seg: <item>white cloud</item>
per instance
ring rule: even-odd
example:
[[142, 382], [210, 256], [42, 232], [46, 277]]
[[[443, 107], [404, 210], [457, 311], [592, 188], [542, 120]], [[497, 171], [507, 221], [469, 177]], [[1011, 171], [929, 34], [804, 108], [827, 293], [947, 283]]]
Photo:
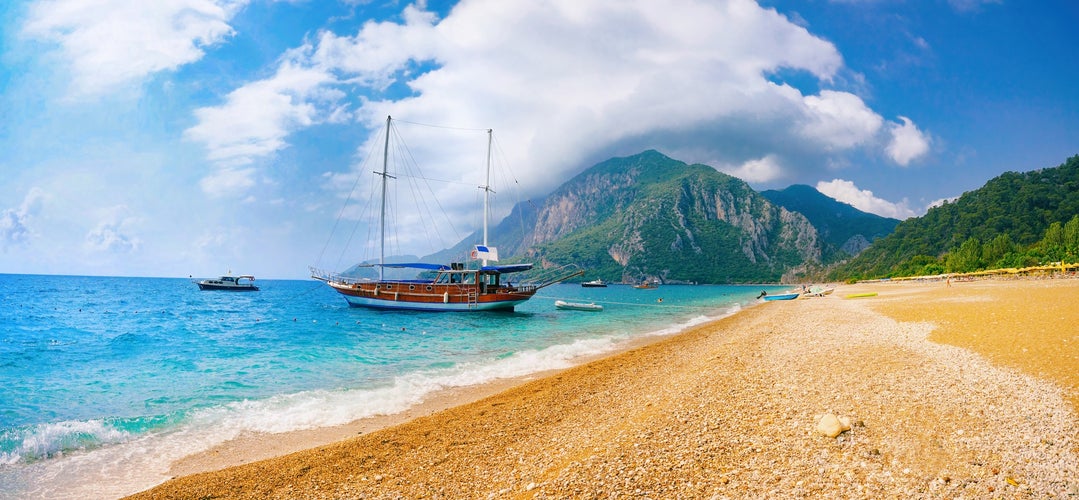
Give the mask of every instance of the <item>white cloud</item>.
[[732, 167], [720, 167], [719, 170], [750, 183], [761, 183], [773, 181], [783, 177], [784, 171], [777, 158], [773, 155], [769, 155], [762, 158], [748, 161], [740, 165]]
[[31, 4], [23, 33], [27, 37], [52, 41], [59, 45], [61, 55], [71, 68], [73, 79], [72, 85], [76, 94], [95, 95], [129, 84], [136, 83], [156, 72], [173, 69], [200, 59], [204, 54], [203, 48], [222, 42], [234, 32], [227, 22], [248, 0], [37, 0]]
[[859, 189], [853, 182], [840, 179], [835, 179], [827, 182], [822, 181], [817, 183], [816, 189], [822, 193], [839, 201], [849, 204], [862, 211], [901, 220], [916, 216], [915, 212], [909, 208], [907, 200], [905, 199], [897, 203], [890, 202], [875, 196], [872, 191]]
[[846, 150], [870, 142], [882, 126], [883, 119], [865, 105], [861, 98], [849, 93], [824, 90], [818, 95], [812, 95], [804, 97], [807, 120], [802, 126], [801, 132], [807, 137], [817, 141], [829, 150]]
[[980, 11], [983, 5], [995, 4], [999, 4], [1003, 3], [1003, 0], [948, 0], [948, 2], [956, 11], [963, 12], [976, 12]]
[[917, 128], [911, 120], [901, 115], [902, 124], [890, 123], [889, 128], [891, 139], [886, 149], [887, 155], [896, 163], [901, 166], [907, 166], [912, 161], [924, 155], [929, 151], [930, 143], [930, 138]]
[[133, 231], [133, 226], [139, 222], [138, 218], [127, 214], [131, 211], [124, 205], [118, 205], [104, 210], [101, 220], [94, 229], [88, 232], [84, 240], [85, 248], [92, 251], [103, 252], [129, 253], [137, 251], [141, 247], [142, 241]]
[[272, 79], [261, 80], [232, 91], [222, 106], [200, 108], [194, 112], [200, 123], [184, 131], [184, 138], [207, 145], [209, 158], [221, 166], [228, 167], [249, 164], [256, 158], [271, 154], [287, 146], [283, 138], [298, 128], [309, 126], [317, 121], [319, 112], [316, 107], [318, 103], [319, 87], [333, 78], [319, 70], [296, 67], [292, 62], [284, 62]]
[[254, 177], [256, 173], [255, 169], [251, 168], [222, 168], [215, 171], [201, 180], [199, 184], [203, 192], [212, 197], [218, 198], [231, 196], [236, 197], [239, 193], [243, 193], [249, 188], [255, 185]]
[[40, 210], [45, 197], [42, 190], [35, 187], [28, 192], [19, 206], [7, 209], [0, 213], [0, 242], [5, 250], [12, 245], [22, 244], [28, 241], [34, 234], [31, 221]]
[[952, 203], [958, 200], [960, 196], [955, 196], [953, 197], [948, 197], [935, 200], [929, 203], [926, 207], [926, 211], [933, 208], [937, 207], [942, 206], [946, 203]]
[[[324, 31], [312, 44], [291, 51], [275, 75], [234, 90], [222, 105], [198, 110], [199, 123], [186, 132], [186, 138], [207, 144], [210, 158], [224, 165], [247, 164], [285, 148], [290, 134], [313, 124], [340, 120], [343, 98], [354, 93], [379, 95], [394, 79], [411, 87], [417, 94], [397, 101], [371, 99], [354, 115], [376, 129], [387, 113], [419, 122], [480, 128], [494, 126], [504, 142], [512, 144], [510, 163], [530, 166], [522, 176], [546, 189], [580, 161], [624, 141], [644, 145], [655, 140], [662, 150], [679, 150], [679, 141], [709, 144], [703, 155], [729, 165], [742, 165], [767, 156], [804, 130], [800, 147], [825, 152], [860, 144], [876, 116], [854, 95], [834, 91], [808, 100], [792, 87], [774, 84], [766, 77], [782, 67], [807, 73], [822, 81], [830, 81], [843, 64], [835, 47], [775, 12], [748, 0], [647, 2], [553, 0], [545, 3], [463, 0], [444, 21], [410, 6], [404, 10], [404, 23], [368, 22], [356, 34], [341, 36]], [[732, 154], [725, 144], [740, 141], [744, 122], [763, 130], [777, 126], [788, 129], [757, 136], [767, 142], [754, 150]], [[441, 171], [428, 174], [459, 179], [465, 170], [460, 150], [438, 152]], [[436, 153], [424, 150], [425, 136], [409, 141], [420, 161]], [[721, 135], [688, 137], [697, 128]], [[810, 117], [802, 130], [791, 130], [791, 124]], [[671, 129], [686, 132], [669, 136]]]

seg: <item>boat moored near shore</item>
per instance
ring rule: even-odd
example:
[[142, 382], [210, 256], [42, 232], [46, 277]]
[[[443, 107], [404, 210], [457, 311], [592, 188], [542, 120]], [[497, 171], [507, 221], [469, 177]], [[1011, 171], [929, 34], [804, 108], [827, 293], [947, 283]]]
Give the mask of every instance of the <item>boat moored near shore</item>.
[[[463, 262], [454, 262], [449, 265], [426, 263], [393, 264], [385, 262], [387, 181], [396, 178], [389, 170], [390, 137], [394, 135], [392, 118], [387, 115], [382, 170], [378, 173], [381, 192], [377, 242], [379, 251], [378, 263], [364, 266], [376, 268], [378, 274], [377, 278], [355, 278], [311, 267], [312, 278], [322, 281], [343, 296], [350, 306], [380, 309], [430, 311], [512, 311], [514, 307], [528, 301], [540, 289], [583, 274], [583, 270], [563, 272], [564, 268], [551, 268], [549, 272], [562, 274], [513, 283], [506, 274], [523, 273], [533, 269], [533, 264], [488, 265], [488, 261], [499, 261], [497, 248], [488, 245], [488, 223], [490, 187], [490, 167], [492, 131], [488, 128], [487, 164], [485, 184], [479, 187], [483, 190], [483, 242], [474, 246], [470, 254], [473, 263], [470, 267]], [[390, 279], [385, 276], [386, 268], [407, 268], [419, 270], [424, 276], [411, 279]]]
[[566, 310], [588, 311], [593, 312], [598, 312], [603, 310], [603, 306], [593, 303], [587, 303], [569, 302], [561, 300], [557, 300], [553, 303], [557, 309]]

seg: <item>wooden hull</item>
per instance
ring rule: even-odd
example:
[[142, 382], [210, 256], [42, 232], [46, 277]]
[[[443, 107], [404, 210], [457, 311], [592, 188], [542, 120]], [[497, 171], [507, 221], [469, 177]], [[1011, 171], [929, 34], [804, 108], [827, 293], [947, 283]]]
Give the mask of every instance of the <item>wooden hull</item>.
[[454, 312], [513, 310], [515, 306], [527, 301], [535, 294], [535, 287], [488, 286], [485, 291], [478, 286], [470, 284], [438, 284], [426, 282], [375, 282], [348, 283], [329, 282], [330, 286], [343, 295], [350, 306], [395, 310], [440, 311]]

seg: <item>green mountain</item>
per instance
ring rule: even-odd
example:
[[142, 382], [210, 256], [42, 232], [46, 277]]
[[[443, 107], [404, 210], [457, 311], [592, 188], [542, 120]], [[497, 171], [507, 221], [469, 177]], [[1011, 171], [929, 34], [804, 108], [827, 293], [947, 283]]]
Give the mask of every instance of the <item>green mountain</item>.
[[1022, 249], [1039, 243], [1053, 226], [1063, 227], [1079, 213], [1079, 156], [1073, 156], [1060, 166], [1022, 173], [1007, 172], [989, 181], [981, 188], [963, 194], [960, 198], [929, 210], [926, 215], [900, 222], [893, 233], [877, 241], [868, 249], [832, 273], [835, 278], [855, 277], [864, 278], [920, 274], [926, 269], [961, 272], [972, 265], [946, 261], [947, 256], [955, 258], [963, 254], [988, 266], [998, 262], [1008, 263], [1009, 251], [1016, 259]]
[[856, 255], [869, 247], [872, 242], [893, 232], [899, 220], [860, 211], [852, 206], [838, 201], [821, 193], [812, 187], [804, 185], [793, 185], [783, 190], [765, 190], [761, 194], [775, 204], [804, 215], [817, 230], [822, 242], [823, 258], [825, 262], [831, 262]]
[[[808, 267], [821, 265], [821, 247], [816, 230], [804, 215], [776, 206], [740, 180], [705, 165], [688, 165], [653, 150], [628, 157], [611, 159], [595, 165], [570, 180], [537, 204], [520, 204], [493, 231], [491, 244], [498, 247], [500, 255], [538, 263], [574, 263], [587, 270], [587, 277], [623, 283], [644, 281], [716, 283], [773, 282], [792, 276]], [[446, 252], [458, 255], [468, 246], [463, 243]], [[463, 241], [479, 241], [474, 234]]]

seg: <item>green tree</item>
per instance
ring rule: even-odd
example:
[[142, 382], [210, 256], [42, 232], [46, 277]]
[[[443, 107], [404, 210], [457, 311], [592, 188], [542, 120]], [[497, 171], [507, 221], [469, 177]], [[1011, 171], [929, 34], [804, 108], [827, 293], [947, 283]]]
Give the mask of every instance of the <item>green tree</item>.
[[1004, 264], [1005, 256], [1016, 251], [1017, 247], [1013, 242], [1009, 234], [1005, 233], [999, 234], [982, 247], [982, 262], [992, 268], [1009, 267]]
[[948, 272], [956, 272], [960, 273], [977, 271], [984, 268], [981, 258], [982, 252], [982, 247], [981, 243], [977, 238], [971, 237], [962, 243], [959, 248], [949, 253], [946, 262], [946, 268]]
[[1064, 225], [1063, 236], [1065, 251], [1070, 261], [1079, 258], [1079, 213]]
[[1054, 261], [1062, 260], [1064, 258], [1065, 248], [1064, 242], [1065, 242], [1063, 226], [1058, 222], [1053, 222], [1046, 230], [1043, 238], [1040, 244], [1048, 259]]

